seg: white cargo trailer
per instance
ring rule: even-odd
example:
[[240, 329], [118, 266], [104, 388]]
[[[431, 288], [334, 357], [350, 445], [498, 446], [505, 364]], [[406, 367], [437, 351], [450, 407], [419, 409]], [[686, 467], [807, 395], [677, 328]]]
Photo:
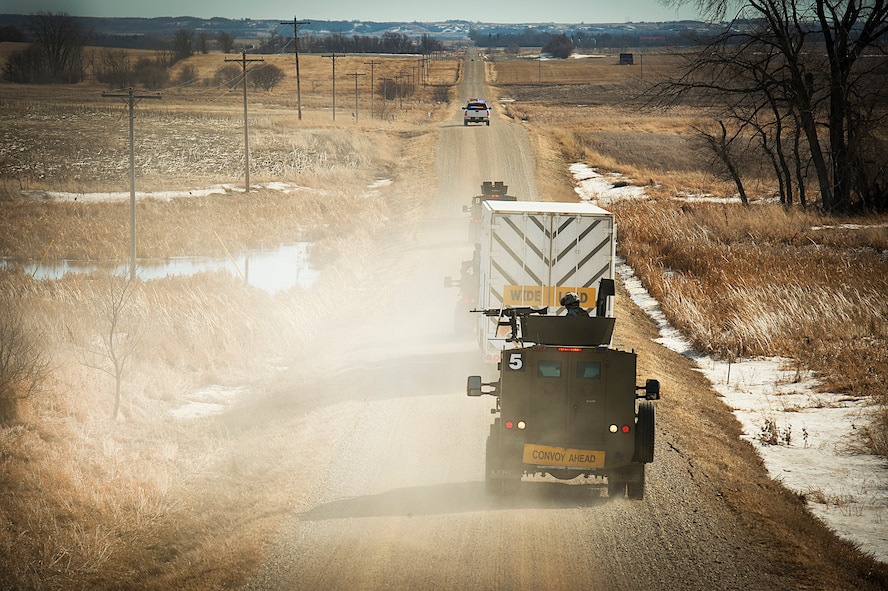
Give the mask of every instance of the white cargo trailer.
[[[485, 201], [483, 205], [479, 268], [479, 309], [486, 310], [514, 307], [548, 307], [547, 315], [559, 315], [565, 313], [559, 302], [565, 293], [574, 292], [578, 293], [583, 309], [596, 308], [598, 286], [602, 278], [613, 280], [615, 272], [616, 227], [613, 214], [597, 206], [587, 203]], [[501, 351], [510, 345], [508, 340], [510, 328], [496, 317], [479, 314], [478, 324], [479, 342], [485, 362], [494, 363], [500, 361]], [[607, 297], [606, 316], [613, 317], [612, 299]]]

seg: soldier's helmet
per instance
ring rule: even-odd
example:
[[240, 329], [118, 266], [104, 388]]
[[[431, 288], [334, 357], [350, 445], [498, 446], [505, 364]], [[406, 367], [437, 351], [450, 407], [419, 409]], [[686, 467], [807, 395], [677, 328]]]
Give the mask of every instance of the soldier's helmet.
[[578, 294], [574, 292], [568, 292], [561, 298], [560, 303], [563, 307], [568, 307], [576, 305], [579, 305], [580, 301]]

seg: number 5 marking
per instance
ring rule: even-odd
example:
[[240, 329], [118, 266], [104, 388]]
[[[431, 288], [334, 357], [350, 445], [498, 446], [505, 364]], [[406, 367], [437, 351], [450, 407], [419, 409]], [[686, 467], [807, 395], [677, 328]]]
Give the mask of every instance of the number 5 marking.
[[509, 359], [509, 368], [513, 370], [521, 370], [523, 367], [523, 359], [521, 353], [511, 353]]

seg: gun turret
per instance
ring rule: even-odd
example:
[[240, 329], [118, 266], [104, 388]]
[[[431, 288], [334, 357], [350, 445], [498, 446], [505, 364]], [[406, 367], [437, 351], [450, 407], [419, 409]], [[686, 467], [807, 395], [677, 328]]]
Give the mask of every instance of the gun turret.
[[476, 309], [470, 310], [471, 312], [480, 313], [488, 317], [498, 317], [497, 326], [509, 326], [511, 329], [511, 336], [505, 340], [512, 342], [520, 341], [518, 319], [526, 317], [533, 314], [543, 316], [548, 313], [548, 307], [537, 308], [529, 307], [504, 307], [506, 308], [483, 309]]

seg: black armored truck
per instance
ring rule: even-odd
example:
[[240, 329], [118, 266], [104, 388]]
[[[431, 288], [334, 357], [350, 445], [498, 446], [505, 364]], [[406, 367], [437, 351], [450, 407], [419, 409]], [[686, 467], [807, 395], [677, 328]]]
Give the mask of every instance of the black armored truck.
[[655, 400], [660, 399], [660, 383], [649, 378], [643, 386], [636, 385], [636, 354], [610, 347], [615, 318], [605, 316], [608, 297], [614, 294], [613, 279], [601, 279], [594, 316], [583, 309], [579, 315], [548, 315], [548, 308], [516, 307], [478, 311], [492, 318], [509, 333], [509, 346], [502, 351], [498, 380], [483, 384], [481, 376], [469, 376], [467, 383], [467, 396], [492, 395], [497, 401], [491, 413], [496, 415], [487, 438], [485, 478], [488, 493], [516, 493], [523, 475], [549, 475], [562, 481], [581, 477], [606, 477], [608, 497], [643, 499], [645, 487], [645, 465], [654, 461]]

